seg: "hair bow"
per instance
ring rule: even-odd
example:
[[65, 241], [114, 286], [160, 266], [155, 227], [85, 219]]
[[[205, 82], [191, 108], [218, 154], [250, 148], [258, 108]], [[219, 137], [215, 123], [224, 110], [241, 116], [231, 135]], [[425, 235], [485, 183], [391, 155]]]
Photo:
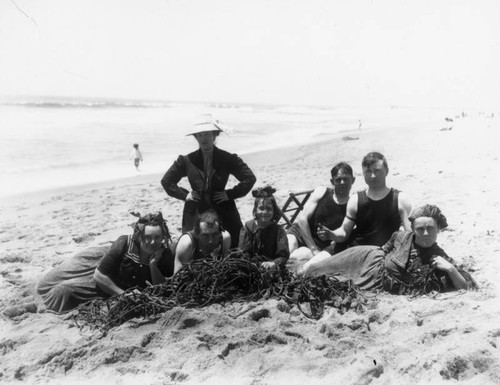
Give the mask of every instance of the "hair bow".
[[263, 197], [269, 197], [273, 195], [276, 191], [277, 190], [270, 186], [264, 186], [266, 187], [261, 187], [256, 189], [252, 191], [252, 195], [254, 198]]

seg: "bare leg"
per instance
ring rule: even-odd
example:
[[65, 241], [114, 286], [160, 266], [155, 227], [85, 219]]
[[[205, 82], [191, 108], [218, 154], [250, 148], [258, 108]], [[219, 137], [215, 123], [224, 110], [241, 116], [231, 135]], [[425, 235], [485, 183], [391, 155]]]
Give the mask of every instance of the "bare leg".
[[297, 239], [294, 235], [288, 234], [287, 236], [288, 240], [290, 253], [290, 257], [287, 264], [290, 270], [295, 271], [303, 265], [305, 261], [307, 261], [313, 257], [311, 250], [306, 247], [299, 247]]
[[297, 272], [299, 275], [310, 276], [332, 273], [329, 268], [330, 262], [334, 256], [325, 251], [321, 251], [313, 257], [308, 260]]
[[311, 259], [314, 255], [310, 249], [304, 246], [300, 247], [297, 239], [295, 235], [289, 234], [287, 236], [290, 254], [290, 258], [299, 261], [307, 260]]
[[309, 261], [312, 257], [313, 259], [313, 254], [311, 250], [309, 248], [305, 247], [300, 247], [290, 254], [290, 258], [292, 258], [298, 261]]
[[295, 235], [289, 234], [287, 234], [287, 237], [289, 249], [290, 253], [293, 253], [298, 247], [298, 241]]

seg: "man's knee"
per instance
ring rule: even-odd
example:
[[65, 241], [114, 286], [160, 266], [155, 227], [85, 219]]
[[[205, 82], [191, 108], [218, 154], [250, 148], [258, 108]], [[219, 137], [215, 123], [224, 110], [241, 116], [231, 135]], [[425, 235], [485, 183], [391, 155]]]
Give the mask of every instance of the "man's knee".
[[300, 270], [306, 260], [307, 262], [311, 257], [312, 259], [312, 254], [311, 250], [306, 247], [299, 247], [290, 254], [290, 257], [287, 262], [287, 268], [292, 271], [297, 272]]
[[332, 273], [331, 268], [331, 263], [333, 256], [326, 251], [322, 251], [317, 254], [309, 260], [304, 264], [301, 270], [301, 274], [305, 276], [313, 276]]
[[313, 253], [312, 252], [309, 248], [305, 247], [300, 247], [290, 253], [290, 259], [301, 260], [299, 261], [307, 260], [311, 259], [313, 257]]

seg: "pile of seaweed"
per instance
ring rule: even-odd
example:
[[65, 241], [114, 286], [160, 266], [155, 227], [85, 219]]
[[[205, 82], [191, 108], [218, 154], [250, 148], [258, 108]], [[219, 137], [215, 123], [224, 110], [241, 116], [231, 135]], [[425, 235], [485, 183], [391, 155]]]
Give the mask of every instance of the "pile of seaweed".
[[194, 260], [179, 270], [175, 276], [164, 284], [150, 286], [141, 291], [130, 289], [124, 293], [107, 299], [97, 298], [79, 307], [73, 319], [80, 328], [87, 327], [105, 332], [133, 318], [155, 318], [162, 313], [175, 307], [198, 308], [214, 304], [223, 304], [233, 302], [255, 301], [270, 298], [283, 299], [291, 306], [295, 305], [307, 318], [320, 319], [326, 306], [336, 307], [341, 313], [350, 309], [362, 311], [367, 304], [368, 300], [361, 290], [349, 281], [340, 281], [335, 276], [300, 277], [286, 269], [264, 270], [250, 260], [246, 254], [238, 250], [234, 250], [221, 258]]
[[413, 269], [410, 267], [407, 272], [407, 279], [404, 281], [386, 271], [383, 272], [382, 283], [385, 290], [391, 293], [402, 295], [407, 295], [413, 298], [419, 296], [432, 294], [436, 295], [443, 290], [441, 280], [437, 277], [435, 268], [428, 265], [424, 265]]

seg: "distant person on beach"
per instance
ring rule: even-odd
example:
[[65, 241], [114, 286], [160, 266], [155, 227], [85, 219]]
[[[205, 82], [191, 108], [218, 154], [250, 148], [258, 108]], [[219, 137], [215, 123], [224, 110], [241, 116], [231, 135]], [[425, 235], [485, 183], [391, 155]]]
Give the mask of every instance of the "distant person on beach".
[[277, 223], [281, 216], [281, 212], [273, 195], [276, 190], [269, 186], [252, 191], [252, 195], [255, 197], [253, 212], [254, 219], [247, 221], [241, 230], [240, 235], [238, 248], [244, 252], [249, 253], [251, 260], [265, 269], [280, 268], [284, 267], [290, 255], [289, 251], [287, 238], [285, 230], [280, 226]]
[[295, 223], [288, 229], [287, 234], [291, 258], [301, 259], [306, 258], [308, 259], [325, 249], [329, 248], [331, 254], [342, 251], [348, 242], [337, 243], [318, 235], [318, 231], [322, 232], [321, 226], [334, 230], [341, 226], [345, 218], [347, 205], [352, 185], [355, 180], [351, 166], [343, 161], [335, 165], [331, 170], [331, 183], [333, 188], [327, 187], [318, 187], [314, 190]]
[[355, 285], [364, 290], [374, 290], [383, 289], [392, 293], [405, 294], [413, 294], [417, 291], [429, 292], [433, 290], [441, 292], [450, 290], [471, 289], [477, 287], [470, 274], [457, 266], [454, 261], [436, 243], [439, 232], [448, 226], [445, 217], [436, 205], [424, 205], [413, 210], [409, 217], [411, 224], [410, 231], [398, 231], [393, 234], [387, 243], [381, 247], [375, 246], [355, 246], [335, 255], [317, 255], [305, 264], [297, 273], [304, 276], [333, 275], [343, 280], [352, 280]]
[[173, 275], [174, 257], [170, 248], [170, 235], [162, 214], [158, 213], [141, 216], [134, 226], [133, 235], [121, 235], [111, 246], [89, 248], [77, 254], [48, 272], [36, 285], [36, 292], [41, 298], [45, 309], [59, 313], [71, 310], [80, 304], [99, 296], [106, 297], [123, 293], [127, 289], [133, 288], [144, 289], [149, 283], [154, 285], [164, 283], [166, 278]]
[[134, 145], [133, 143], [133, 148], [130, 155], [130, 159], [133, 159], [134, 163], [134, 167], [135, 165], [137, 172], [139, 169], [139, 165], [142, 160], [143, 162], [143, 159], [141, 151], [139, 149], [139, 144], [135, 143]]
[[[231, 247], [237, 247], [239, 234], [242, 225], [241, 218], [235, 203], [235, 199], [245, 196], [252, 188], [256, 181], [256, 177], [248, 166], [236, 155], [222, 150], [215, 146], [216, 139], [222, 131], [219, 121], [215, 120], [210, 113], [199, 116], [196, 122], [190, 129], [187, 135], [193, 135], [199, 146], [198, 150], [187, 155], [180, 155], [162, 178], [161, 183], [168, 195], [185, 201], [182, 222], [182, 231], [187, 232], [193, 229], [200, 213], [210, 209], [215, 210], [220, 217], [221, 225], [231, 234]], [[231, 188], [225, 189], [230, 174], [234, 176], [240, 182]], [[178, 182], [184, 177], [187, 177], [192, 191], [178, 186]]]
[[[402, 226], [408, 232], [411, 228], [407, 215], [411, 210], [411, 205], [405, 195], [397, 189], [389, 188], [386, 184], [386, 180], [389, 170], [386, 158], [380, 152], [370, 152], [363, 158], [362, 163], [363, 176], [368, 188], [351, 197], [347, 204], [346, 215], [340, 227], [334, 230], [321, 226], [317, 233], [320, 239], [341, 243], [349, 240], [349, 246], [362, 245], [369, 245], [382, 246], [389, 240], [392, 234]], [[355, 226], [355, 233], [352, 234]]]
[[184, 233], [179, 239], [175, 249], [175, 256], [174, 273], [193, 260], [221, 256], [231, 248], [231, 238], [228, 232], [222, 229], [220, 219], [216, 212], [212, 210], [208, 210], [198, 216], [193, 230]]

